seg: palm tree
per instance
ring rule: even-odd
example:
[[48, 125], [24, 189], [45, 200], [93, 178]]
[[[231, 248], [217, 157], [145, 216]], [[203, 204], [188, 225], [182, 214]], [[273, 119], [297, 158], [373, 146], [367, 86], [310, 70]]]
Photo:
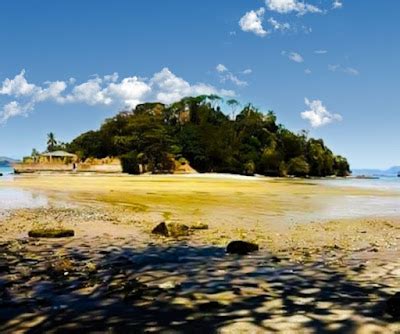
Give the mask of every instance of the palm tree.
[[232, 111], [231, 118], [231, 120], [235, 120], [237, 108], [241, 105], [240, 104], [237, 100], [233, 99], [231, 99], [226, 102], [228, 106], [230, 106]]
[[54, 151], [55, 147], [57, 144], [57, 139], [56, 141], [54, 133], [50, 132], [51, 133], [47, 134], [47, 150], [50, 151]]

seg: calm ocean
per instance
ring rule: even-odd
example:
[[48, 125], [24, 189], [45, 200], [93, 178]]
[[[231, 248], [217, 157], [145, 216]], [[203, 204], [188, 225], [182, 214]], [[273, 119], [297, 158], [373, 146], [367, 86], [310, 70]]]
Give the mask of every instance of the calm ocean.
[[354, 178], [340, 179], [329, 179], [321, 180], [317, 181], [331, 186], [350, 187], [366, 189], [374, 189], [378, 190], [400, 192], [400, 177], [392, 176], [394, 177], [381, 177], [377, 179], [358, 179]]
[[8, 175], [13, 173], [13, 169], [9, 167], [1, 167], [0, 165], [0, 174], [7, 175]]

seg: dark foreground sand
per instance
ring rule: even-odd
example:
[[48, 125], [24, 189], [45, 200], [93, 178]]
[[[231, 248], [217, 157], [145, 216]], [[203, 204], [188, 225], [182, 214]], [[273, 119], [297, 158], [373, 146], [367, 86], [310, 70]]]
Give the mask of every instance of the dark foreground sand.
[[[152, 227], [161, 220], [178, 219], [179, 213], [167, 214], [109, 202], [80, 200], [68, 201], [64, 196], [51, 199], [49, 208], [14, 210], [1, 220], [0, 227], [0, 333], [32, 332], [55, 332], [183, 332], [261, 333], [266, 332], [301, 333], [383, 333], [400, 332], [400, 323], [385, 312], [386, 300], [400, 289], [400, 261], [398, 256], [400, 243], [400, 221], [395, 218], [380, 219], [366, 218], [308, 223], [292, 223], [283, 228], [265, 224], [232, 223], [210, 224], [209, 229], [193, 231], [191, 235], [177, 239], [157, 237], [150, 234]], [[27, 238], [27, 232], [32, 228], [41, 226], [74, 228], [76, 237], [52, 240]], [[226, 255], [225, 249], [227, 241], [241, 239], [258, 242], [261, 251], [246, 256]], [[185, 217], [188, 225], [195, 223]]]

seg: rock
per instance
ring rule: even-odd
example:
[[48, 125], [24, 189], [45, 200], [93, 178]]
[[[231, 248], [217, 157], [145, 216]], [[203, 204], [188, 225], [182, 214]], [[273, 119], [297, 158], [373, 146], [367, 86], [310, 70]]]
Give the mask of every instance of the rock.
[[35, 229], [28, 232], [28, 236], [30, 237], [37, 238], [54, 238], [73, 237], [74, 235], [74, 231], [69, 229]]
[[227, 246], [226, 252], [232, 254], [246, 255], [247, 254], [259, 250], [259, 246], [256, 244], [244, 241], [231, 241]]
[[396, 294], [388, 299], [386, 303], [386, 313], [390, 314], [393, 318], [400, 319], [400, 292], [397, 292]]
[[276, 256], [272, 256], [270, 260], [272, 261], [270, 262], [276, 263], [280, 263], [281, 261], [281, 259], [280, 258]]
[[165, 222], [161, 222], [163, 223], [159, 223], [157, 226], [153, 228], [152, 233], [153, 234], [155, 234], [167, 237], [169, 234], [167, 226]]
[[159, 224], [152, 230], [152, 234], [155, 234], [167, 237], [173, 237], [188, 236], [189, 234], [189, 227], [186, 225], [178, 223], [171, 223], [165, 224], [167, 223], [163, 222]]
[[194, 230], [205, 230], [209, 228], [207, 224], [199, 222], [198, 223], [191, 225], [190, 228]]

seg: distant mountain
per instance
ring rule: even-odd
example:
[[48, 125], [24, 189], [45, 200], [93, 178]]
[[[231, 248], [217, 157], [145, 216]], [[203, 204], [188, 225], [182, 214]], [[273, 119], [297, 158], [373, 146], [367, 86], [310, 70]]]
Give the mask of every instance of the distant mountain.
[[12, 165], [12, 164], [17, 162], [19, 161], [11, 158], [5, 157], [0, 157], [0, 167], [8, 167]]
[[390, 168], [385, 170], [375, 169], [354, 169], [353, 171], [353, 175], [360, 175], [379, 176], [393, 176], [397, 175], [400, 171], [400, 166], [394, 166]]
[[389, 168], [391, 169], [386, 170], [386, 172], [392, 174], [396, 174], [400, 172], [400, 166], [395, 166], [393, 167]]

